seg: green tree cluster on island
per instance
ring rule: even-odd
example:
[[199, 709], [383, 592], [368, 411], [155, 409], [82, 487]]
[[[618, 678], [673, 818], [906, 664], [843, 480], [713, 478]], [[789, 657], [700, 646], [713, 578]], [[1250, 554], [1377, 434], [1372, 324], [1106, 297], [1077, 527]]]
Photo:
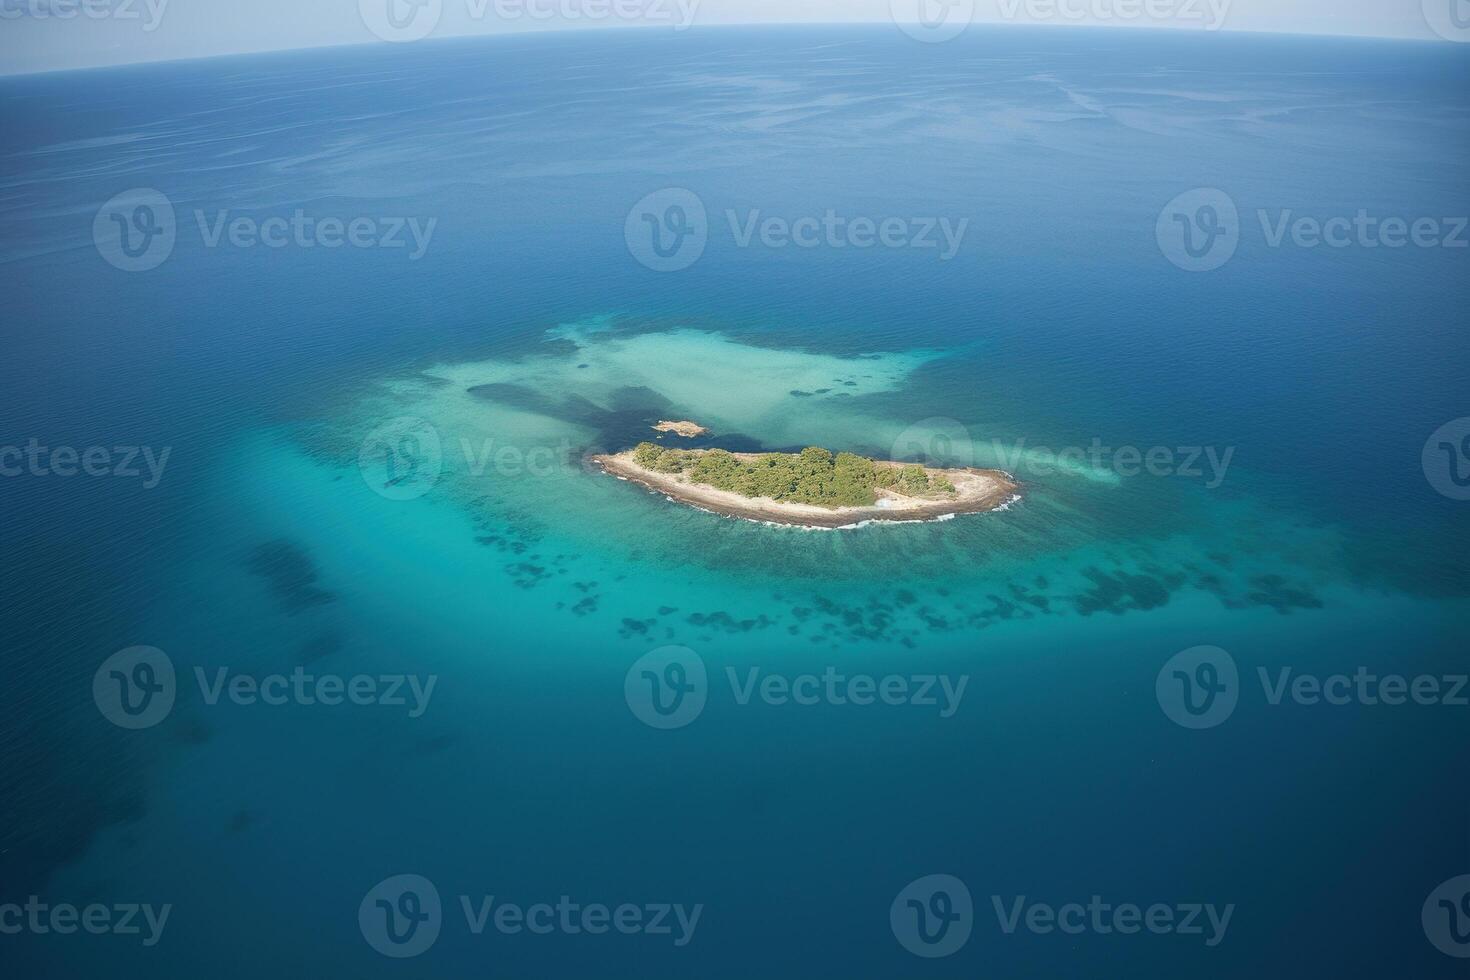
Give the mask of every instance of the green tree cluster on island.
[[796, 454], [768, 453], [744, 460], [725, 450], [685, 450], [663, 447], [644, 441], [634, 449], [634, 462], [655, 472], [686, 474], [691, 481], [747, 496], [832, 507], [847, 506], [870, 506], [876, 502], [875, 488], [888, 488], [907, 495], [921, 496], [935, 492], [954, 493], [955, 487], [942, 476], [930, 477], [923, 466], [878, 467], [872, 459], [845, 452], [834, 454], [820, 447], [809, 447]]

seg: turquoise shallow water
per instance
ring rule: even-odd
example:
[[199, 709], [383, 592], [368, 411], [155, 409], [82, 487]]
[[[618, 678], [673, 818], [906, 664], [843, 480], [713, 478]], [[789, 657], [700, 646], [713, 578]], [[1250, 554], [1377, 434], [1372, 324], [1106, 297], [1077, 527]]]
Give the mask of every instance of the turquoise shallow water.
[[[1216, 274], [1181, 273], [1153, 241], [1157, 211], [1180, 190], [1220, 185], [1243, 207], [1465, 214], [1465, 60], [1456, 49], [1383, 43], [1014, 31], [929, 48], [867, 29], [455, 43], [313, 53], [5, 81], [1, 112], [28, 141], [5, 157], [4, 270], [13, 293], [6, 442], [172, 446], [162, 481], [7, 479], [5, 809], [0, 898], [172, 903], [168, 930], [152, 948], [118, 936], [0, 936], [27, 977], [106, 971], [229, 975], [913, 975], [1453, 975], [1419, 922], [1426, 895], [1469, 866], [1463, 706], [1270, 704], [1255, 672], [1463, 674], [1466, 513], [1427, 482], [1419, 454], [1435, 427], [1464, 413], [1463, 251], [1273, 250], [1252, 239]], [[585, 451], [625, 446], [664, 417], [699, 419], [734, 448], [828, 447], [1013, 470], [1024, 497], [1000, 513], [829, 533], [773, 528], [687, 510], [582, 466]], [[185, 233], [162, 267], [136, 276], [106, 266], [89, 241], [92, 214], [115, 192], [146, 182], [188, 209], [434, 215], [439, 229], [422, 260], [387, 251], [209, 249]], [[669, 185], [691, 188], [711, 210], [969, 215], [972, 230], [959, 254], [743, 249], [715, 231], [698, 264], [660, 276], [631, 259], [622, 232], [633, 202]], [[1234, 904], [1223, 942], [1182, 935], [1006, 934], [990, 903], [1028, 900]], [[470, 932], [458, 899], [702, 904], [695, 937]], [[209, 703], [193, 672], [286, 673], [435, 676], [426, 706]], [[958, 706], [742, 703], [726, 677], [763, 673], [965, 677]], [[158, 726], [126, 732], [98, 715], [90, 679], [107, 655], [136, 643], [165, 650], [181, 678], [175, 707]], [[930, 873], [960, 877], [975, 898], [969, 942], [949, 958], [914, 959], [888, 921], [895, 895]], [[429, 878], [445, 902], [438, 941], [408, 962], [376, 953], [356, 914], [371, 888], [399, 873]], [[1191, 731], [1169, 720], [1155, 683], [1172, 655], [1206, 643], [1228, 651], [1242, 678], [1235, 712], [1219, 727]], [[708, 675], [699, 717], [672, 731], [644, 725], [627, 677], [638, 659], [671, 644], [691, 650]], [[1051, 468], [1048, 451], [1093, 444], [1200, 452], [1201, 475], [1124, 475], [1084, 458]]]

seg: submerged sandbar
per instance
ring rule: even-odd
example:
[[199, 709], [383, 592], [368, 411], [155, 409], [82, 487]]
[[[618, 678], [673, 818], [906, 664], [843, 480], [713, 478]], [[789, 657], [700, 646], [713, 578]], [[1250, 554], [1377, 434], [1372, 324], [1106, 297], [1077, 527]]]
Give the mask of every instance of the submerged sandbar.
[[707, 428], [692, 421], [684, 420], [661, 420], [652, 428], [657, 431], [672, 433], [687, 438], [694, 438], [709, 433]]

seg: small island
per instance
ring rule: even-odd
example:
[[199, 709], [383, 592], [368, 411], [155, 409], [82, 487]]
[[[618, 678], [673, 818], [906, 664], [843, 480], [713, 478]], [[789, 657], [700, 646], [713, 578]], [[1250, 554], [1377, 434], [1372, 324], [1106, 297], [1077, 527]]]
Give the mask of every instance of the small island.
[[735, 453], [720, 449], [694, 450], [667, 448], [645, 441], [630, 451], [591, 457], [605, 472], [641, 485], [679, 502], [726, 516], [812, 528], [850, 527], [869, 521], [923, 521], [999, 509], [1017, 497], [1018, 484], [1004, 471], [968, 468], [944, 469], [876, 460], [847, 452], [835, 453], [813, 446], [796, 453]]
[[673, 421], [661, 420], [653, 427], [656, 431], [672, 433], [687, 438], [694, 438], [709, 433], [708, 429], [694, 422], [685, 420]]

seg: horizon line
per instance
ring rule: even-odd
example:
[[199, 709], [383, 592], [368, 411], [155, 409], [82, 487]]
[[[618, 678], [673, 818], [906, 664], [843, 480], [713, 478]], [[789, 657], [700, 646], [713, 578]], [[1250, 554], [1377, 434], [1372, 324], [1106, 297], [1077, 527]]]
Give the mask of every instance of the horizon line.
[[[586, 35], [652, 31], [669, 32], [667, 25], [644, 24], [597, 27], [557, 27], [527, 30], [430, 36], [416, 41], [400, 43], [371, 39], [219, 52], [202, 55], [113, 62], [57, 68], [42, 68], [0, 73], [0, 80], [66, 73], [102, 71], [277, 54], [289, 54], [352, 48], [409, 48], [437, 42], [466, 41], [487, 41], [572, 34]], [[1442, 38], [1356, 33], [1283, 31], [1254, 28], [1221, 28], [1216, 30], [1131, 24], [1014, 22], [1001, 20], [973, 22], [964, 30], [976, 29], [1099, 30], [1199, 37], [1230, 34], [1259, 36], [1433, 44], [1455, 47], [1455, 43]], [[893, 21], [867, 20], [818, 22], [746, 21], [699, 25], [672, 32], [674, 35], [705, 31], [762, 27], [774, 29], [818, 29], [826, 27], [870, 27], [897, 26]]]

